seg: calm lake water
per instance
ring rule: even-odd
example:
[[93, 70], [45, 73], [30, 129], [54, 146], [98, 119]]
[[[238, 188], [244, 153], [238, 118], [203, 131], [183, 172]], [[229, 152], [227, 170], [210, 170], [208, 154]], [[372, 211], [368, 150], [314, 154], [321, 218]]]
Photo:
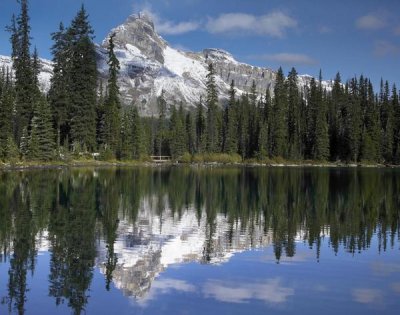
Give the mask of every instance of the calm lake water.
[[50, 170], [0, 173], [0, 314], [220, 314], [398, 314], [400, 307], [400, 170], [385, 169], [219, 168], [169, 168]]

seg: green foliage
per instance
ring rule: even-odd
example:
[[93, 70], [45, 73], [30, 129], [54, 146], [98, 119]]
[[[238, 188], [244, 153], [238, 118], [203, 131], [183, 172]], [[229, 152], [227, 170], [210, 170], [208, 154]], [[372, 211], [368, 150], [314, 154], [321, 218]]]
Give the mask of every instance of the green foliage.
[[83, 5], [73, 20], [67, 31], [69, 57], [69, 66], [68, 93], [71, 104], [70, 111], [70, 140], [73, 142], [78, 142], [92, 152], [96, 146], [96, 113], [95, 109], [97, 85], [97, 69], [95, 48], [92, 39], [93, 31], [88, 20], [88, 16]]
[[29, 159], [34, 160], [48, 161], [54, 158], [54, 152], [55, 148], [54, 135], [52, 126], [51, 113], [50, 108], [45, 98], [43, 96], [38, 102], [35, 107], [34, 114], [31, 125], [32, 125], [28, 146], [28, 153], [27, 155]]

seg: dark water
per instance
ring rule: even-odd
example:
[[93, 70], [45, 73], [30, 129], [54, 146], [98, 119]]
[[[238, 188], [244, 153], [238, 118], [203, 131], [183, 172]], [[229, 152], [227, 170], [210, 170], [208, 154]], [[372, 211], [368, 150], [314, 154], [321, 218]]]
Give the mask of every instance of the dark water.
[[400, 307], [400, 255], [399, 246], [400, 190], [400, 171], [388, 169], [196, 169], [175, 168], [171, 169], [92, 170], [12, 172], [0, 173], [0, 314], [299, 314], [398, 314]]

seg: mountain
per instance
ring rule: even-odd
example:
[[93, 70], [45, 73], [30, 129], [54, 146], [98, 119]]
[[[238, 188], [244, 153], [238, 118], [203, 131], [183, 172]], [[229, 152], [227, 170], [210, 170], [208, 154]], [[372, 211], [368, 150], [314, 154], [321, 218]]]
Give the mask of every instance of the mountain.
[[[53, 70], [52, 72], [53, 67], [52, 62], [48, 60], [44, 59], [40, 59], [40, 63], [39, 82], [40, 88], [43, 92], [47, 92], [50, 88], [50, 80], [52, 76]], [[10, 57], [0, 55], [0, 70], [5, 69], [12, 69], [12, 61]]]
[[[136, 104], [142, 113], [148, 115], [158, 115], [157, 97], [164, 91], [169, 104], [178, 104], [182, 101], [186, 108], [195, 107], [201, 96], [205, 96], [206, 90], [206, 76], [208, 72], [208, 64], [213, 63], [216, 70], [216, 81], [219, 91], [221, 103], [227, 102], [229, 88], [232, 80], [234, 80], [239, 95], [249, 91], [254, 79], [259, 94], [265, 94], [266, 90], [273, 91], [276, 72], [267, 68], [256, 67], [239, 62], [229, 53], [220, 49], [205, 49], [201, 52], [186, 52], [171, 47], [162, 37], [157, 34], [153, 21], [148, 15], [142, 13], [132, 15], [121, 25], [113, 29], [98, 49], [99, 72], [105, 81], [108, 73], [107, 58], [107, 47], [110, 34], [115, 34], [116, 53], [121, 64], [120, 86], [124, 104]], [[299, 76], [299, 86], [304, 87], [311, 81], [310, 75]], [[332, 87], [332, 82], [324, 81], [323, 85], [328, 89]]]
[[[206, 78], [209, 63], [213, 63], [216, 71], [216, 83], [219, 90], [220, 101], [223, 105], [228, 99], [228, 92], [232, 80], [234, 80], [238, 95], [249, 92], [254, 79], [259, 94], [263, 96], [268, 88], [272, 93], [277, 72], [267, 68], [256, 67], [237, 61], [230, 53], [220, 49], [205, 49], [201, 52], [188, 52], [179, 50], [172, 47], [157, 33], [153, 22], [150, 16], [141, 13], [132, 15], [121, 25], [113, 29], [101, 45], [96, 46], [100, 78], [106, 83], [108, 74], [107, 53], [108, 40], [111, 34], [115, 34], [116, 53], [121, 65], [119, 81], [122, 101], [127, 106], [135, 104], [143, 115], [149, 116], [158, 114], [157, 98], [163, 90], [168, 103], [178, 105], [181, 101], [186, 109], [194, 108], [202, 96], [206, 95]], [[49, 89], [52, 70], [51, 61], [42, 59], [42, 67], [39, 77], [41, 88], [45, 93]], [[299, 87], [303, 88], [309, 84], [312, 77], [307, 75], [303, 75], [298, 78]], [[11, 59], [8, 57], [0, 56], [0, 66], [11, 67]], [[331, 89], [332, 81], [323, 81], [324, 88]]]

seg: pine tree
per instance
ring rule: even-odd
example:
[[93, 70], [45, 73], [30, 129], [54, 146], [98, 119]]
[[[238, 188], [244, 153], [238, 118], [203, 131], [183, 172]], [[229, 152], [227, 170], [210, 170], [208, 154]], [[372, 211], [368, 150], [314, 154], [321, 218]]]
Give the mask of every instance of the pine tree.
[[[52, 33], [52, 39], [54, 43], [51, 49], [53, 57], [53, 75], [51, 79], [51, 84], [48, 97], [53, 117], [54, 125], [57, 131], [57, 148], [58, 148], [65, 143], [69, 136], [69, 127], [68, 114], [71, 110], [70, 105], [70, 99], [68, 93], [69, 79], [69, 62], [68, 64], [70, 50], [66, 31], [63, 24], [60, 22], [59, 29], [57, 32]], [[70, 144], [66, 143], [67, 147]]]
[[393, 146], [394, 150], [393, 157], [393, 162], [397, 164], [400, 164], [400, 105], [398, 93], [397, 89], [395, 84], [393, 84], [392, 91], [392, 100], [394, 127], [394, 141]]
[[182, 104], [178, 112], [174, 106], [172, 108], [170, 122], [170, 141], [169, 139], [171, 157], [175, 159], [181, 157], [185, 153], [186, 149], [186, 136], [184, 118], [183, 109]]
[[250, 92], [249, 99], [250, 100], [249, 107], [250, 111], [249, 112], [248, 133], [248, 137], [247, 156], [250, 158], [254, 157], [259, 150], [259, 144], [258, 144], [260, 128], [258, 105], [257, 99], [258, 99], [257, 91], [257, 87], [255, 81], [253, 80]]
[[363, 133], [361, 149], [361, 155], [360, 159], [363, 161], [379, 162], [380, 156], [379, 144], [380, 138], [379, 118], [379, 114], [378, 107], [375, 101], [375, 97], [372, 85], [369, 80], [365, 79], [364, 84], [364, 91], [365, 95], [364, 97], [365, 106], [364, 104], [365, 111], [363, 123]]
[[13, 18], [10, 27], [7, 28], [11, 33], [12, 53], [15, 76], [16, 104], [15, 139], [19, 145], [24, 127], [28, 129], [33, 115], [33, 106], [35, 99], [36, 92], [38, 88], [36, 85], [35, 72], [33, 68], [30, 50], [30, 30], [28, 8], [28, 0], [20, 0], [21, 11], [16, 20]]
[[118, 146], [120, 130], [120, 112], [121, 106], [119, 98], [119, 94], [118, 77], [120, 66], [118, 59], [115, 54], [114, 50], [115, 46], [114, 41], [115, 34], [112, 34], [109, 39], [108, 46], [108, 56], [109, 74], [107, 90], [108, 91], [108, 95], [105, 101], [104, 110], [104, 118], [105, 120], [104, 125], [105, 131], [104, 133], [106, 146], [109, 146], [111, 150], [115, 154], [117, 150]]
[[10, 153], [7, 148], [13, 138], [13, 126], [12, 124], [13, 118], [14, 92], [14, 88], [10, 76], [9, 70], [4, 69], [0, 71], [0, 159], [5, 159], [9, 158]]
[[196, 150], [197, 150], [196, 145], [196, 127], [194, 115], [192, 112], [187, 112], [185, 120], [185, 125], [187, 137], [187, 142], [186, 147], [188, 148], [188, 152], [192, 155], [195, 154]]
[[279, 157], [277, 156], [286, 157], [287, 155], [287, 129], [286, 125], [287, 119], [287, 95], [286, 88], [285, 79], [282, 68], [279, 68], [276, 78], [275, 82], [273, 107], [272, 114], [273, 115], [272, 122], [272, 137], [271, 141], [272, 149], [272, 156]]
[[248, 95], [242, 93], [242, 97], [236, 106], [238, 109], [237, 115], [238, 123], [237, 135], [238, 141], [238, 152], [242, 158], [243, 161], [247, 156], [249, 141], [249, 104], [249, 100]]
[[392, 105], [389, 100], [390, 95], [389, 88], [389, 83], [386, 81], [383, 87], [381, 83], [381, 94], [380, 100], [381, 114], [381, 127], [383, 131], [382, 133], [381, 148], [381, 152], [382, 156], [387, 163], [392, 162], [393, 154], [393, 141], [394, 137], [393, 133], [394, 129], [393, 109]]
[[220, 151], [220, 136], [219, 132], [220, 126], [220, 121], [218, 107], [218, 98], [217, 87], [215, 81], [215, 71], [214, 67], [211, 62], [208, 67], [207, 81], [206, 85], [207, 91], [207, 97], [206, 101], [207, 107], [207, 151], [213, 153]]
[[291, 159], [299, 159], [301, 156], [300, 148], [301, 150], [300, 120], [300, 105], [299, 92], [297, 84], [297, 72], [294, 67], [288, 74], [288, 139], [288, 157]]
[[93, 150], [96, 145], [96, 113], [95, 109], [97, 88], [97, 73], [96, 54], [92, 36], [93, 32], [88, 20], [88, 16], [83, 4], [67, 31], [67, 37], [69, 41], [70, 56], [69, 77], [68, 93], [70, 98], [71, 105], [70, 112], [70, 118], [71, 138], [72, 142], [76, 148], [82, 148], [88, 150]]
[[130, 128], [131, 132], [130, 133], [132, 145], [131, 150], [133, 159], [138, 159], [145, 153], [144, 142], [144, 137], [145, 139], [143, 127], [139, 114], [137, 107], [135, 107], [137, 106], [133, 107], [130, 113]]
[[206, 121], [204, 113], [203, 104], [201, 97], [200, 100], [197, 106], [196, 115], [196, 152], [199, 153], [204, 153], [206, 150], [206, 135], [207, 137], [206, 130], [207, 130]]
[[229, 93], [229, 100], [228, 104], [225, 109], [224, 114], [224, 122], [225, 126], [224, 129], [225, 137], [224, 142], [223, 151], [229, 154], [233, 154], [237, 153], [238, 149], [237, 136], [237, 117], [236, 96], [236, 92], [233, 79], [232, 80]]
[[121, 120], [120, 133], [120, 148], [118, 154], [118, 158], [121, 160], [128, 160], [132, 159], [132, 154], [131, 150], [132, 146], [132, 141], [130, 133], [130, 119], [129, 115], [127, 111], [125, 111], [122, 116]]
[[329, 148], [329, 134], [327, 118], [327, 98], [326, 93], [323, 92], [322, 83], [322, 76], [320, 71], [318, 90], [318, 102], [316, 108], [315, 136], [316, 141], [315, 146], [315, 152], [314, 159], [319, 160], [328, 160], [330, 151]]
[[154, 151], [156, 155], [162, 156], [163, 154], [167, 154], [166, 150], [168, 137], [167, 132], [168, 132], [166, 116], [167, 116], [167, 103], [165, 99], [165, 92], [166, 91], [162, 90], [161, 94], [158, 98], [157, 102], [158, 102], [159, 115], [158, 119], [157, 130], [154, 146]]
[[331, 94], [332, 96], [329, 105], [328, 113], [329, 131], [330, 153], [331, 159], [335, 161], [339, 159], [342, 151], [342, 145], [340, 141], [340, 135], [342, 134], [341, 127], [341, 119], [343, 116], [343, 104], [342, 106], [343, 98], [343, 88], [340, 73], [337, 73], [334, 82]]
[[48, 103], [44, 97], [41, 97], [37, 103], [34, 110], [34, 115], [32, 120], [32, 124], [30, 137], [29, 144], [28, 157], [35, 160], [48, 161], [54, 158], [54, 147], [55, 149], [54, 133], [52, 125], [52, 120], [50, 107]]

